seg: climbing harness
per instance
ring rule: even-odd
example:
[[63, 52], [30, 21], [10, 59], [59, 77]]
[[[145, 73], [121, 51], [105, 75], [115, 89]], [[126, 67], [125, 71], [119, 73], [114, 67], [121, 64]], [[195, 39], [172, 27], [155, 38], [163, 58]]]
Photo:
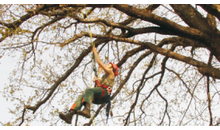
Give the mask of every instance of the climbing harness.
[[[97, 80], [95, 81], [97, 86], [102, 88], [103, 89], [107, 89], [108, 95], [112, 94], [111, 93], [111, 88], [106, 85], [102, 84], [99, 84], [101, 83]], [[102, 98], [105, 94], [105, 91], [103, 91], [102, 95], [98, 98]]]

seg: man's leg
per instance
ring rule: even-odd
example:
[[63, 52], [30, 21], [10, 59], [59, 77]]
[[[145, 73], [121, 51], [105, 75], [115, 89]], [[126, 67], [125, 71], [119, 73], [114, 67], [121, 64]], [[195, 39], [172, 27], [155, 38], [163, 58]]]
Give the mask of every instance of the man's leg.
[[94, 99], [99, 97], [105, 93], [105, 91], [100, 87], [96, 87], [94, 88], [86, 89], [85, 94], [83, 96], [82, 102], [85, 107], [83, 111], [77, 111], [78, 114], [83, 116], [87, 118], [90, 118], [91, 117], [90, 112], [90, 108], [91, 104]]
[[77, 111], [81, 109], [82, 105], [83, 95], [79, 95], [81, 96], [78, 96], [77, 100], [75, 102], [71, 107], [70, 110], [74, 110]]
[[81, 94], [80, 97], [79, 95], [77, 99], [70, 109], [68, 113], [59, 113], [59, 117], [66, 122], [66, 123], [71, 124], [72, 118], [73, 115], [76, 114], [77, 110], [80, 110], [82, 106], [82, 100], [83, 96]]

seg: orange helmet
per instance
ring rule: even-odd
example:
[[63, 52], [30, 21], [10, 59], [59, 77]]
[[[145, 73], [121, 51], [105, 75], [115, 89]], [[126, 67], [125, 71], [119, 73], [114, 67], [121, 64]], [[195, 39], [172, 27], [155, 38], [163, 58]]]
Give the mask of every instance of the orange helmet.
[[118, 74], [118, 66], [115, 64], [110, 62], [109, 64], [111, 64], [113, 68], [113, 71], [116, 77]]

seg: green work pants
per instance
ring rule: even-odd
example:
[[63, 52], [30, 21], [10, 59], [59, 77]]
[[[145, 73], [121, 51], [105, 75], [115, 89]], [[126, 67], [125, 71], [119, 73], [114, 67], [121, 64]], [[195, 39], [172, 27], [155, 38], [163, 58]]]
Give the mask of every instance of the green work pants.
[[77, 99], [73, 105], [72, 105], [71, 109], [75, 110], [78, 111], [76, 110], [81, 110], [81, 108], [83, 104], [84, 102], [85, 104], [85, 102], [90, 104], [91, 106], [91, 103], [97, 104], [101, 104], [106, 103], [110, 100], [110, 95], [108, 93], [107, 89], [99, 87], [94, 87], [96, 88], [90, 88], [86, 89], [84, 94], [83, 95], [79, 95]]

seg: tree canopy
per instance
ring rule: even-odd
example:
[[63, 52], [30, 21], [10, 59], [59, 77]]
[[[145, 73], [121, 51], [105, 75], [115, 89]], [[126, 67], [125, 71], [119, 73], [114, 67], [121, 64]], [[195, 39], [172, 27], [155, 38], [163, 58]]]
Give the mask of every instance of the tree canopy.
[[2, 95], [15, 106], [8, 111], [14, 115], [14, 119], [7, 121], [1, 121], [1, 125], [31, 125], [35, 122], [45, 123], [45, 125], [68, 125], [59, 119], [58, 112], [68, 110], [77, 97], [88, 87], [93, 87], [92, 82], [93, 77], [91, 51], [92, 47], [91, 42], [93, 42], [98, 49], [102, 60], [106, 63], [113, 62], [119, 66], [119, 75], [116, 80], [111, 98], [112, 104], [113, 117], [109, 119], [109, 124], [105, 124], [105, 104], [97, 106], [93, 104], [93, 117], [90, 119], [79, 117], [77, 125], [189, 125], [218, 125], [219, 112], [220, 88], [219, 89], [220, 70], [220, 5], [211, 5], [200, 4], [196, 5], [184, 4], [173, 4], [169, 5], [157, 4], [146, 5], [142, 4], [131, 5], [109, 4], [42, 4], [38, 5], [0, 5], [0, 58], [9, 57], [16, 59], [16, 65], [9, 77], [10, 83], [3, 88]]

